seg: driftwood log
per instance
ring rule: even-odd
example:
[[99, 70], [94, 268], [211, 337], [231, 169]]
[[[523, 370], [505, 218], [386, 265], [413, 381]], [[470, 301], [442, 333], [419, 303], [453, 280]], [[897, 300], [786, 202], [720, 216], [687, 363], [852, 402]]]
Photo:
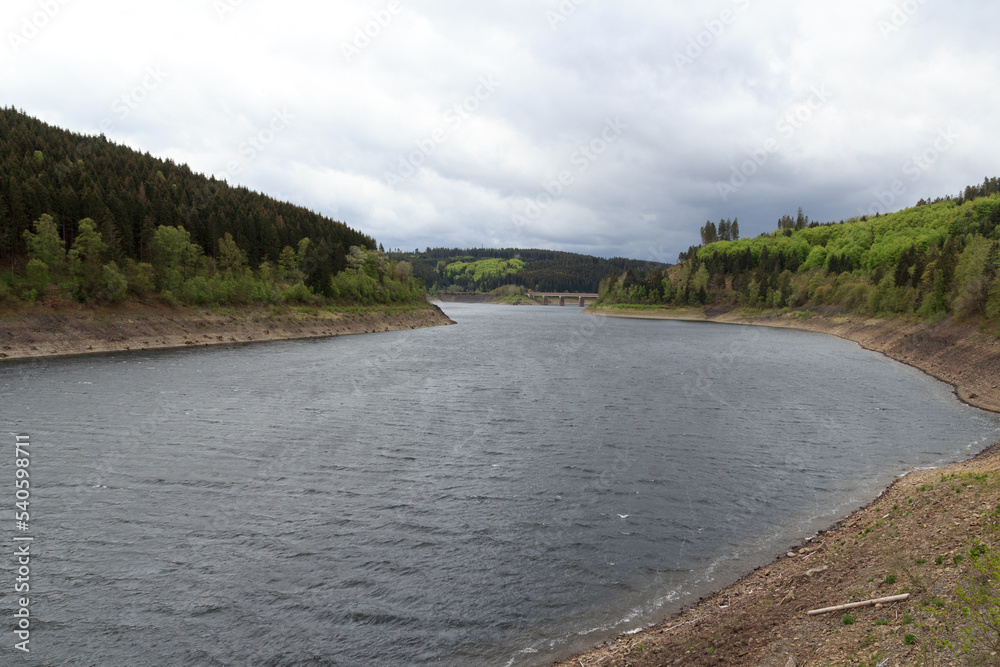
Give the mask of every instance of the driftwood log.
[[903, 594], [894, 596], [875, 599], [814, 610], [807, 612], [807, 615], [817, 615], [845, 610], [862, 607], [871, 606], [879, 604], [909, 600], [910, 594]]

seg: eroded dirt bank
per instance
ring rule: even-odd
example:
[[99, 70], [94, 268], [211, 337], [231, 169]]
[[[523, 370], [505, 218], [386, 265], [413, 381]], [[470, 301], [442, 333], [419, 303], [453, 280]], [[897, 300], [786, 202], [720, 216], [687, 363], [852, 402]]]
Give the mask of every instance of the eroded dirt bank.
[[6, 314], [0, 317], [0, 359], [18, 359], [129, 350], [142, 350], [320, 337], [377, 332], [454, 324], [437, 306], [429, 305], [414, 309], [389, 309], [360, 312], [332, 312], [321, 309], [283, 308], [208, 309], [129, 306], [101, 309], [76, 308], [72, 307]]

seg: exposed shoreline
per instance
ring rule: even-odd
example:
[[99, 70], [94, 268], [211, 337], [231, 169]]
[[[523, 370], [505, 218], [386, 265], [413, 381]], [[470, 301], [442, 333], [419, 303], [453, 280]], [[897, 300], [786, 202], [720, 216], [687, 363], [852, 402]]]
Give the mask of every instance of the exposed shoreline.
[[[993, 445], [973, 458], [938, 469], [915, 471], [895, 481], [878, 498], [805, 543], [653, 626], [637, 633], [620, 635], [597, 648], [557, 664], [563, 667], [666, 665], [758, 665], [778, 667], [841, 664], [912, 664], [922, 659], [929, 664], [968, 664], [953, 649], [940, 645], [944, 641], [957, 642], [957, 628], [970, 623], [962, 615], [955, 591], [969, 571], [969, 546], [978, 541], [994, 541], [1000, 497], [1000, 445]], [[747, 317], [732, 311], [658, 311], [612, 312], [591, 309], [593, 314], [646, 319], [673, 319], [794, 328], [837, 335], [919, 369], [954, 386], [959, 399], [986, 410], [1000, 412], [1000, 340], [969, 327], [859, 318], [769, 314]], [[806, 610], [891, 595], [910, 592], [909, 601], [851, 611], [856, 623], [843, 625], [843, 613], [807, 617]]]
[[333, 312], [323, 309], [249, 307], [245, 308], [174, 308], [150, 307], [134, 304], [111, 308], [94, 309], [82, 308], [38, 309], [0, 316], [0, 361], [140, 350], [152, 350], [269, 341], [317, 338], [420, 328], [456, 324], [434, 305], [405, 308], [393, 307], [355, 311]]
[[508, 297], [501, 297], [488, 294], [451, 294], [438, 292], [432, 298], [432, 302], [437, 303], [456, 303], [479, 304], [538, 306], [542, 304], [534, 299], [526, 296]]

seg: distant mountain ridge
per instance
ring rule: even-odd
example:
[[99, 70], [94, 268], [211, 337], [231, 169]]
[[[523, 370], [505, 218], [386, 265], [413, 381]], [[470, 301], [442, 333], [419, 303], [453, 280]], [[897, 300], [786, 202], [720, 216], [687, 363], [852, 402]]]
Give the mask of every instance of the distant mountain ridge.
[[388, 253], [392, 259], [412, 263], [414, 276], [421, 279], [433, 291], [455, 291], [467, 293], [485, 293], [507, 286], [518, 286], [530, 291], [555, 292], [597, 293], [602, 279], [612, 274], [666, 269], [666, 264], [623, 258], [603, 258], [561, 251], [510, 248], [494, 249], [429, 248], [422, 252], [409, 253], [397, 252]]

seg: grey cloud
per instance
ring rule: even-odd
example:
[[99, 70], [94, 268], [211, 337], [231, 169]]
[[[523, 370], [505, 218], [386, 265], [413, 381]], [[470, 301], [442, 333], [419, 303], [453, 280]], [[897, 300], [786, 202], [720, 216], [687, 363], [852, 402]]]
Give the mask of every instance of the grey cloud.
[[[836, 220], [858, 214], [895, 180], [905, 179], [906, 191], [890, 208], [909, 206], [921, 197], [946, 194], [996, 173], [998, 92], [993, 89], [1000, 62], [989, 27], [1000, 17], [1000, 8], [984, 1], [952, 5], [916, 0], [904, 2], [848, 0], [839, 4], [721, 0], [707, 4], [583, 0], [473, 4], [441, 0], [401, 0], [390, 21], [372, 27], [389, 2], [326, 3], [243, 1], [220, 18], [209, 1], [190, 0], [159, 8], [118, 0], [93, 0], [85, 6], [72, 3], [19, 53], [9, 49], [0, 56], [7, 103], [77, 131], [95, 131], [109, 115], [115, 122], [110, 138], [273, 195], [280, 194], [374, 235], [389, 247], [526, 245], [671, 261], [697, 239], [704, 220], [739, 216], [744, 235], [771, 231], [777, 218], [802, 206], [813, 219]], [[226, 166], [280, 107], [292, 110], [296, 119], [233, 177]], [[115, 100], [142, 81], [144, 68], [161, 64], [171, 75], [122, 119], [111, 110]], [[916, 177], [905, 165], [952, 125], [962, 136]], [[594, 159], [579, 160], [580, 152], [615, 117], [629, 126]], [[475, 94], [481, 77], [496, 77], [501, 84], [455, 123], [454, 109]], [[36, 5], [31, 1], [11, 0], [0, 25], [12, 27]], [[431, 140], [433, 150], [412, 159], [413, 174], [397, 182], [388, 177]], [[343, 46], [367, 29], [371, 33], [357, 57], [345, 58]], [[548, 202], [545, 189], [565, 171], [573, 180]], [[831, 90], [830, 99], [804, 113], [815, 86]], [[741, 168], [752, 172], [734, 192], [719, 193]], [[524, 223], [525, 207], [533, 201], [542, 209]]]

